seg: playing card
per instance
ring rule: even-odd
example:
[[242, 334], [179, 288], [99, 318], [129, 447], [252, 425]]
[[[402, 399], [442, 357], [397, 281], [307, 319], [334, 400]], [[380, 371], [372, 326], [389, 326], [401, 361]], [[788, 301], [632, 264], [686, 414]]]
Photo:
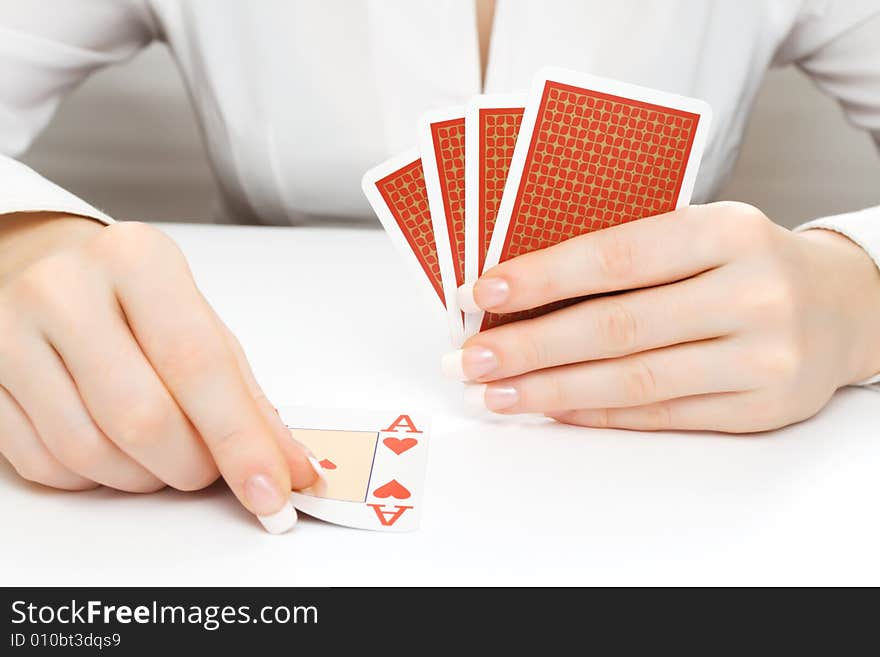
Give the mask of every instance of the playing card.
[[[441, 310], [438, 316], [446, 317], [444, 308], [446, 304], [423, 172], [422, 162], [416, 149], [412, 149], [380, 164], [366, 172], [362, 179], [362, 189], [383, 226], [427, 296], [431, 297], [431, 305]], [[440, 306], [435, 302], [439, 298]]]
[[394, 411], [369, 411], [303, 409], [291, 407], [278, 410], [295, 439], [307, 446], [322, 466], [322, 478], [309, 489], [292, 493], [293, 504], [299, 510], [314, 517], [337, 524], [356, 528], [383, 531], [409, 531], [417, 528], [421, 517], [425, 471], [430, 425], [427, 416], [405, 409]]
[[424, 168], [424, 177], [432, 220], [452, 342], [457, 346], [463, 341], [463, 316], [456, 301], [457, 288], [464, 283], [465, 251], [465, 227], [464, 166], [465, 162], [464, 107], [455, 107], [431, 112], [422, 117], [419, 128], [419, 148]]
[[[526, 100], [526, 94], [486, 94], [473, 97], [466, 106], [465, 115], [465, 282], [473, 283], [482, 272], [486, 255], [512, 158]], [[480, 315], [476, 313], [467, 313], [465, 317], [465, 336], [469, 337], [478, 331]]]
[[[549, 68], [537, 73], [530, 90], [499, 211], [484, 265], [484, 270], [515, 256], [546, 247], [585, 233], [673, 210], [689, 203], [711, 121], [711, 110], [704, 101], [563, 69]], [[487, 313], [479, 320], [481, 329], [539, 314], [566, 304], [562, 302], [521, 313], [498, 315]]]

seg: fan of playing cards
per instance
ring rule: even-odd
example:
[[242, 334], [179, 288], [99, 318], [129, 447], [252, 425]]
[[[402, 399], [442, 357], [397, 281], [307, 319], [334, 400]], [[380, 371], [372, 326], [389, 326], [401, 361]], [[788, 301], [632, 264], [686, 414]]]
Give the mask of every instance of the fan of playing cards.
[[480, 330], [552, 310], [562, 304], [553, 304], [527, 312], [504, 315], [486, 313], [462, 314], [456, 301], [457, 288], [502, 261], [595, 230], [673, 210], [689, 203], [711, 121], [711, 110], [704, 101], [561, 69], [544, 69], [536, 75], [528, 95], [479, 95], [465, 106], [432, 111], [420, 119], [418, 148], [398, 155], [368, 171], [363, 178], [363, 190], [387, 232], [424, 285], [426, 293], [439, 300], [455, 346]]

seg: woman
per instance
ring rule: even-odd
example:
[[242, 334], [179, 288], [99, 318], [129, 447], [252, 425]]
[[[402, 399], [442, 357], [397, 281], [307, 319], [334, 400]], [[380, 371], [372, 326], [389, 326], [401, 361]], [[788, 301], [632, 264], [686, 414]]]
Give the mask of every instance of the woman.
[[[72, 491], [102, 485], [128, 491], [202, 488], [222, 474], [240, 500], [273, 531], [287, 530], [296, 520], [287, 492], [312, 485], [317, 475], [302, 447], [294, 443], [258, 386], [235, 339], [202, 298], [178, 249], [157, 229], [134, 223], [113, 224], [111, 219], [11, 158], [24, 150], [68, 90], [97, 68], [127, 59], [156, 38], [169, 44], [189, 88], [223, 192], [226, 213], [232, 220], [284, 224], [330, 216], [370, 216], [357, 184], [365, 168], [414, 143], [415, 117], [431, 107], [460, 103], [474, 93], [524, 89], [536, 68], [555, 64], [705, 99], [714, 107], [714, 125], [694, 195], [696, 203], [708, 202], [732, 167], [755, 91], [769, 66], [795, 63], [841, 103], [849, 118], [880, 142], [880, 3], [876, 0], [630, 1], [473, 2], [219, 2], [215, 0], [70, 0], [50, 4], [0, 0], [0, 324], [0, 451], [25, 479]], [[652, 430], [667, 428], [754, 432], [795, 422], [816, 413], [839, 386], [865, 382], [880, 371], [880, 208], [816, 220], [793, 232], [778, 227], [757, 208], [735, 203], [709, 203], [585, 236], [503, 263], [462, 293], [464, 305], [505, 313], [591, 293], [636, 290], [580, 303], [535, 320], [514, 323], [478, 335], [444, 360], [445, 371], [481, 385], [469, 388], [481, 404], [501, 413], [541, 412], [571, 424]]]

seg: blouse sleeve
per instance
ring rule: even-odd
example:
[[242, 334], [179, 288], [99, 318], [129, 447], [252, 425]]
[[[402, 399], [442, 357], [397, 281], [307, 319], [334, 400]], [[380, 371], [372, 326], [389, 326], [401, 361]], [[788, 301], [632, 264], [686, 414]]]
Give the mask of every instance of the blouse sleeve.
[[[822, 91], [836, 99], [850, 122], [870, 134], [880, 148], [880, 0], [818, 0], [805, 3], [801, 17], [777, 54], [777, 64], [794, 63], [807, 74]], [[864, 250], [880, 268], [880, 205], [848, 213], [818, 218], [799, 226], [794, 230], [827, 229], [843, 234]], [[880, 388], [880, 373], [860, 384]], [[880, 297], [865, 302], [880, 305]]]
[[26, 211], [50, 211], [87, 216], [106, 223], [113, 222], [109, 216], [48, 180], [16, 159], [50, 120], [62, 99], [90, 74], [106, 66], [127, 60], [152, 41], [156, 34], [154, 19], [146, 3], [139, 0], [54, 0], [50, 2], [23, 2], [19, 0], [0, 0], [0, 152], [0, 215]]

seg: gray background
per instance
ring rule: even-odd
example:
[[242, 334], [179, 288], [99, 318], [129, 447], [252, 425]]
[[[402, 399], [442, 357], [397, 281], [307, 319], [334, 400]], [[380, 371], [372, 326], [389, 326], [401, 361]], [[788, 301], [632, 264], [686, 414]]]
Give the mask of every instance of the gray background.
[[[92, 77], [66, 100], [51, 124], [22, 159], [41, 173], [119, 218], [176, 221], [208, 221], [217, 189], [202, 148], [201, 137], [176, 67], [164, 46], [154, 45], [125, 65], [107, 69]], [[723, 188], [720, 198], [747, 201], [758, 206], [779, 223], [791, 226], [810, 218], [880, 204], [880, 158], [869, 136], [848, 126], [835, 102], [821, 95], [801, 72], [791, 68], [768, 74], [750, 123], [745, 144], [732, 180]]]

